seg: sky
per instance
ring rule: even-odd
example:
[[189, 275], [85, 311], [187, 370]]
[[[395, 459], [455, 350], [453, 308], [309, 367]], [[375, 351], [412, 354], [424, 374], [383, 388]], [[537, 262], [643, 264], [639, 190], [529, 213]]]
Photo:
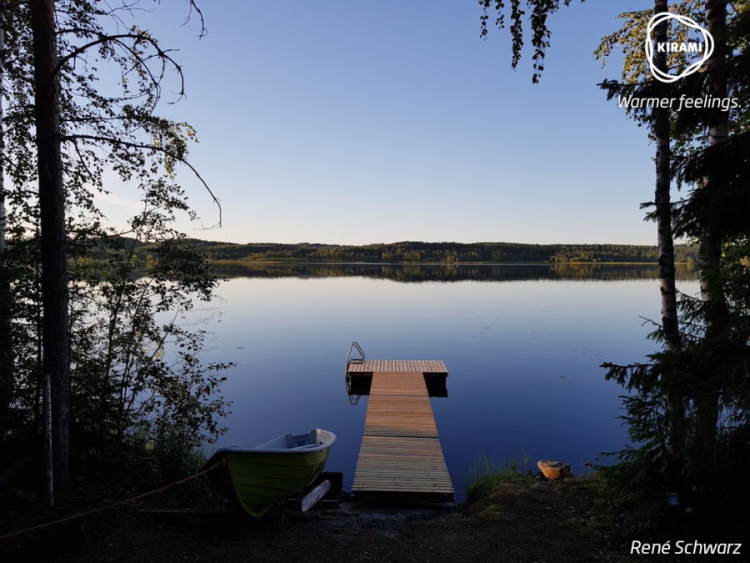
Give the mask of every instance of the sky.
[[[640, 128], [596, 86], [605, 78], [619, 78], [618, 58], [612, 58], [605, 71], [593, 55], [601, 37], [619, 28], [618, 13], [651, 7], [650, 0], [591, 0], [562, 9], [549, 20], [552, 38], [540, 84], [533, 84], [530, 53], [526, 50], [517, 71], [511, 69], [510, 33], [491, 30], [487, 40], [480, 39], [480, 6], [473, 0], [315, 0], [199, 0], [208, 34], [198, 39], [198, 20], [185, 21], [187, 1], [163, 2], [147, 13], [136, 13], [137, 25], [152, 32], [183, 66], [187, 96], [177, 103], [167, 87], [160, 114], [195, 126], [200, 142], [192, 147], [190, 159], [223, 204], [223, 227], [204, 231], [219, 218], [209, 196], [185, 168], [179, 176], [201, 221], [180, 224], [189, 236], [215, 241], [356, 244], [408, 241], [656, 244], [656, 225], [644, 221], [640, 203], [654, 198], [653, 147], [644, 128]], [[110, 195], [100, 197], [101, 207], [116, 225], [137, 208], [137, 191], [112, 181]]]

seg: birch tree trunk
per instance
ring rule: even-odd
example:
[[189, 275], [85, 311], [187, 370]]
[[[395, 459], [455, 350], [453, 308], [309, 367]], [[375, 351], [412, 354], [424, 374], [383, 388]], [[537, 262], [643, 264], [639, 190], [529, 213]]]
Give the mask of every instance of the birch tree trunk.
[[[728, 310], [724, 288], [721, 262], [722, 250], [721, 217], [710, 214], [703, 229], [700, 245], [700, 286], [705, 309], [706, 339], [710, 345], [717, 346], [723, 339], [728, 337]], [[719, 373], [712, 368], [705, 374], [705, 384], [696, 398], [696, 434], [699, 460], [706, 464], [706, 471], [710, 476], [715, 460], [715, 448], [719, 409]], [[714, 53], [707, 62], [708, 95], [725, 99], [728, 95], [726, 58], [727, 54], [726, 32], [727, 0], [708, 0], [706, 4], [706, 17], [707, 29], [713, 36], [715, 43]], [[729, 114], [718, 109], [709, 110], [709, 148], [722, 144], [727, 140], [729, 132]], [[726, 170], [729, 163], [723, 163], [705, 182], [703, 189], [713, 190], [721, 187], [720, 170]]]
[[[656, 150], [655, 160], [656, 168], [655, 202], [656, 206], [659, 274], [660, 281], [662, 321], [665, 341], [665, 352], [679, 352], [681, 348], [681, 340], [678, 325], [673, 238], [672, 229], [672, 213], [670, 187], [671, 183], [670, 170], [671, 153], [670, 140], [670, 110], [656, 107], [653, 110], [654, 125], [652, 130], [655, 138]], [[668, 39], [668, 22], [664, 21], [655, 28], [655, 38], [657, 43], [666, 43]], [[664, 73], [668, 72], [667, 53], [656, 51], [654, 59], [655, 66]], [[654, 14], [668, 12], [668, 0], [655, 0]]]
[[[677, 307], [673, 237], [672, 230], [671, 183], [670, 164], [671, 160], [670, 125], [670, 110], [656, 107], [653, 110], [653, 133], [656, 145], [655, 164], [656, 171], [655, 194], [659, 264], [662, 322], [665, 344], [665, 353], [678, 353], [681, 349], [681, 339], [679, 331]], [[683, 449], [685, 437], [685, 411], [682, 396], [668, 389], [667, 393], [669, 428], [669, 452], [667, 484], [670, 491], [679, 493], [683, 488], [681, 484]], [[668, 39], [668, 20], [655, 27], [655, 39], [657, 43], [666, 43]], [[664, 73], [668, 72], [667, 53], [656, 50], [654, 60], [656, 67]], [[668, 12], [668, 0], [655, 0], [654, 10], [655, 14]], [[666, 379], [670, 378], [672, 374], [665, 374]]]
[[[7, 428], [6, 422], [12, 396], [14, 384], [13, 373], [13, 358], [11, 342], [11, 305], [10, 282], [6, 258], [6, 231], [7, 227], [5, 201], [4, 168], [4, 155], [5, 147], [3, 101], [4, 90], [3, 83], [5, 61], [0, 58], [0, 429]], [[5, 6], [0, 5], [0, 50], [4, 49], [4, 12]], [[0, 444], [3, 437], [0, 433]]]
[[42, 330], [43, 346], [42, 367], [44, 378], [50, 380], [53, 452], [56, 492], [64, 492], [69, 482], [69, 435], [70, 381], [68, 303], [65, 216], [65, 202], [61, 148], [59, 77], [56, 67], [58, 63], [55, 27], [54, 0], [31, 0], [31, 23], [33, 38], [36, 138], [38, 157], [42, 266], [43, 322]]

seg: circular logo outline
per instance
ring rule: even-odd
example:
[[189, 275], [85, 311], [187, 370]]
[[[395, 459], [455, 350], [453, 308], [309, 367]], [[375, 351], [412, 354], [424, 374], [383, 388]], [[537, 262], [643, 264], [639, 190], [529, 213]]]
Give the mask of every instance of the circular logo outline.
[[[710, 32], [709, 32], [689, 17], [666, 12], [662, 12], [653, 16], [649, 21], [646, 32], [645, 48], [646, 58], [649, 64], [652, 76], [656, 79], [664, 83], [673, 83], [698, 71], [707, 61], [713, 53], [714, 49], [714, 40]], [[690, 65], [680, 75], [672, 75], [657, 68], [653, 59], [654, 54], [653, 45], [651, 39], [652, 33], [659, 24], [671, 20], [675, 20], [686, 26], [700, 31], [703, 37], [705, 46], [703, 57]]]

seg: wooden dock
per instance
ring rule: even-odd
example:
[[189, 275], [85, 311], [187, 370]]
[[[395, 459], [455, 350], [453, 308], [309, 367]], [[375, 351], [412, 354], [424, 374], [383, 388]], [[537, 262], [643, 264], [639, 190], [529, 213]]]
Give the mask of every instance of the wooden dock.
[[417, 360], [366, 360], [362, 362], [352, 361], [347, 368], [347, 373], [354, 376], [361, 375], [370, 375], [377, 372], [398, 373], [404, 372], [409, 373], [420, 373], [430, 375], [442, 375], [447, 376], [448, 371], [443, 361], [439, 361], [429, 360], [425, 361]]
[[444, 501], [453, 499], [454, 491], [442, 451], [425, 380], [425, 375], [448, 375], [443, 361], [414, 361], [368, 360], [362, 363], [352, 363], [347, 370], [348, 375], [357, 376], [372, 375], [370, 394], [363, 437], [356, 468], [352, 490], [358, 497], [385, 500]]

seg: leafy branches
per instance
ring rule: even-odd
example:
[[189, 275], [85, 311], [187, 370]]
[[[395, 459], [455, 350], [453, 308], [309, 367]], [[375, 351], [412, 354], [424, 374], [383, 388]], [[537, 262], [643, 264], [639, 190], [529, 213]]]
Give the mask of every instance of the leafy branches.
[[[5, 435], [19, 441], [37, 439], [42, 427], [43, 365], [52, 358], [43, 346], [54, 340], [71, 355], [56, 363], [70, 369], [70, 384], [63, 379], [61, 388], [71, 389], [71, 429], [77, 447], [102, 452], [104, 446], [132, 441], [135, 435], [170, 435], [188, 449], [221, 432], [219, 421], [227, 404], [218, 393], [224, 363], [203, 365], [199, 358], [206, 334], [177, 320], [193, 308], [193, 300], [209, 300], [216, 283], [205, 261], [173, 226], [178, 213], [196, 218], [176, 177], [180, 164], [196, 175], [222, 214], [218, 200], [188, 158], [188, 147], [197, 137], [192, 127], [155, 115], [168, 80], [176, 81], [177, 100], [185, 93], [182, 67], [154, 36], [131, 21], [141, 8], [127, 1], [114, 5], [103, 0], [62, 0], [4, 6], [6, 44], [0, 53], [5, 63], [4, 87], [11, 100], [3, 125], [6, 143], [1, 157], [8, 176], [8, 252], [3, 254], [12, 285], [13, 427]], [[113, 179], [139, 187], [144, 209], [131, 219], [128, 243], [106, 225], [106, 218], [97, 207], [94, 194], [110, 190]], [[62, 258], [55, 296], [70, 316], [55, 324], [60, 336], [55, 340], [41, 329], [50, 317], [40, 304], [54, 293], [40, 283], [40, 275], [50, 277], [44, 253], [53, 246]], [[63, 229], [55, 239], [42, 224], [40, 202], [49, 190], [34, 188], [56, 161], [61, 185], [52, 207]], [[53, 126], [41, 132], [44, 143], [58, 146], [55, 158], [39, 150], [40, 108], [54, 109]], [[32, 46], [39, 37], [54, 38], [56, 45], [41, 64], [44, 81], [33, 80], [41, 65]], [[135, 250], [145, 244], [151, 245], [152, 258], [148, 275]], [[200, 36], [205, 33], [202, 14], [193, 0], [187, 0], [188, 13], [200, 19]], [[66, 428], [64, 404], [54, 420], [61, 433]], [[29, 6], [48, 8], [44, 26]], [[53, 404], [63, 399], [63, 392], [54, 391]]]
[[[749, 389], [750, 343], [747, 272], [748, 232], [747, 211], [750, 207], [750, 137], [748, 133], [748, 82], [746, 73], [748, 26], [746, 1], [728, 3], [722, 0], [683, 0], [670, 9], [705, 24], [718, 45], [704, 70], [667, 85], [651, 80], [642, 47], [646, 23], [656, 11], [666, 11], [666, 1], [656, 1], [655, 10], [622, 14], [626, 22], [620, 30], [604, 38], [595, 55], [606, 59], [617, 47], [626, 54], [621, 80], [602, 83], [610, 98], [626, 95], [644, 99], [699, 100], [668, 112], [640, 106], [629, 114], [640, 124], [648, 124], [657, 147], [657, 161], [672, 160], [669, 166], [657, 166], [656, 211], [647, 216], [659, 222], [659, 234], [674, 229], [675, 234], [700, 242], [699, 267], [702, 298], [679, 295], [679, 323], [663, 314], [662, 323], [653, 336], [667, 344], [665, 351], [651, 355], [647, 365], [618, 366], [604, 363], [608, 376], [632, 393], [624, 398], [628, 431], [636, 445], [619, 453], [626, 484], [679, 492], [689, 504], [737, 494], [724, 488], [730, 476], [750, 458], [747, 437], [750, 433]], [[690, 188], [689, 194], [673, 206], [669, 199], [670, 183]], [[688, 61], [675, 53], [662, 64], [679, 70]], [[686, 28], [672, 29], [674, 41], [687, 41]], [[670, 334], [677, 332], [671, 339], [682, 345], [669, 347]], [[664, 33], [656, 42], [668, 40]]]
[[[79, 141], [96, 142], [97, 146], [110, 145], [120, 157], [126, 156], [130, 159], [139, 160], [139, 156], [128, 153], [127, 149], [138, 149], [147, 151], [151, 153], [161, 154], [164, 158], [160, 161], [168, 175], [174, 175], [175, 162], [180, 162], [191, 170], [209, 194], [218, 207], [219, 213], [219, 219], [216, 226], [221, 226], [221, 207], [219, 201], [216, 197], [206, 181], [187, 159], [185, 140], [176, 132], [174, 123], [154, 129], [156, 138], [154, 144], [145, 144], [126, 141], [122, 139], [82, 134], [72, 135], [66, 135], [62, 137], [63, 141], [71, 142], [80, 156]], [[132, 170], [127, 167], [119, 170], [129, 178]], [[193, 136], [192, 130], [188, 128], [188, 135]], [[154, 172], [155, 168], [153, 164], [151, 171]], [[166, 129], [169, 134], [164, 134]]]
[[[206, 333], [177, 322], [193, 308], [193, 295], [203, 301], [208, 301], [217, 282], [210, 274], [205, 262], [174, 232], [151, 249], [156, 255], [147, 272], [136, 254], [138, 238], [104, 237], [96, 242], [96, 254], [76, 259], [73, 302], [77, 312], [73, 336], [75, 396], [80, 399], [76, 410], [82, 434], [79, 439], [86, 441], [106, 437], [121, 442], [137, 434], [156, 435], [170, 428], [173, 436], [179, 435], [186, 448], [198, 447], [205, 438], [214, 439], [221, 431], [218, 421], [225, 411], [226, 403], [216, 392], [224, 378], [218, 375], [228, 364], [202, 365], [199, 359]], [[137, 237], [162, 229], [152, 221], [157, 215], [145, 209], [140, 217], [133, 221]]]
[[[538, 82], [544, 69], [544, 60], [547, 50], [551, 44], [551, 33], [546, 21], [549, 15], [558, 11], [561, 5], [569, 6], [572, 0], [526, 0], [526, 5], [531, 12], [529, 17], [532, 35], [531, 44], [534, 50], [532, 57], [533, 67], [532, 83]], [[522, 0], [509, 0], [510, 8], [510, 24], [509, 29], [512, 39], [512, 68], [516, 69], [521, 59], [524, 43], [524, 34], [523, 17], [527, 13], [522, 7]], [[496, 15], [494, 24], [497, 29], [502, 30], [506, 28], [506, 0], [478, 0], [484, 12], [480, 18], [481, 26], [481, 37], [486, 38], [489, 32], [489, 12], [493, 10]]]

